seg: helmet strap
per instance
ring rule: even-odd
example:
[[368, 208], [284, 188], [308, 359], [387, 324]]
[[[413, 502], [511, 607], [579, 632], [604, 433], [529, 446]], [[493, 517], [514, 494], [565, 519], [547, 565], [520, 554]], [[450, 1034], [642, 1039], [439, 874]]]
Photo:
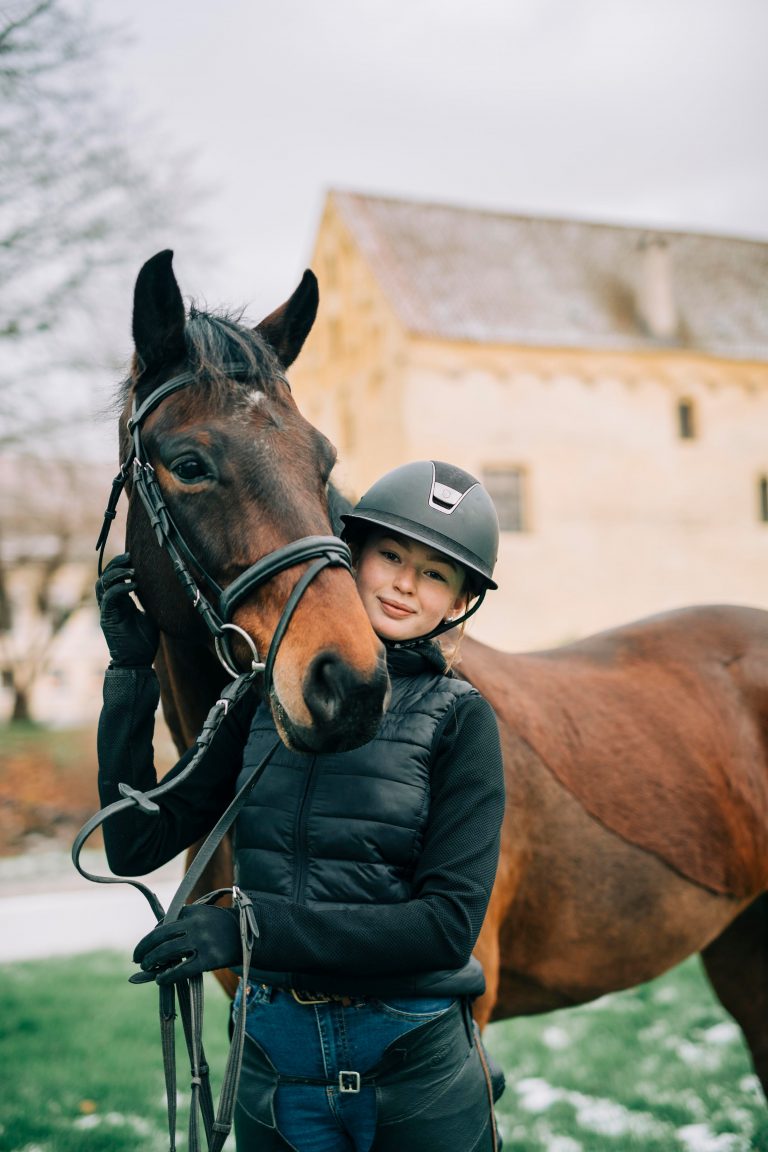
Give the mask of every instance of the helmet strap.
[[488, 588], [483, 588], [472, 605], [461, 616], [444, 621], [427, 634], [404, 641], [387, 641], [388, 646], [394, 649], [407, 649], [433, 639], [466, 622], [481, 607]]

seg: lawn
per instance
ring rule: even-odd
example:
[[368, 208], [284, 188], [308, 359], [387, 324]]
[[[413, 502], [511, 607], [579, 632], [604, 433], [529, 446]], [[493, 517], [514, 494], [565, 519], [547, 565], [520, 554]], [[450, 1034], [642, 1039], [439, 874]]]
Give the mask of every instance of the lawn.
[[[508, 1086], [498, 1112], [508, 1152], [768, 1152], [768, 1114], [737, 1029], [713, 998], [693, 959], [669, 975], [628, 993], [604, 998], [593, 1005], [556, 1014], [495, 1024], [487, 1031], [487, 1044], [507, 1072]], [[167, 1147], [163, 1077], [154, 987], [128, 985], [129, 962], [111, 952], [77, 958], [0, 966], [0, 1058], [4, 1081], [0, 1101], [0, 1151], [16, 1152], [163, 1152]], [[216, 983], [210, 980], [206, 1008], [206, 1050], [213, 1069], [222, 1069], [226, 1053], [226, 1002]], [[180, 1060], [180, 1086], [185, 1086], [187, 1073]], [[179, 1126], [183, 1132], [187, 1119], [182, 1109]]]

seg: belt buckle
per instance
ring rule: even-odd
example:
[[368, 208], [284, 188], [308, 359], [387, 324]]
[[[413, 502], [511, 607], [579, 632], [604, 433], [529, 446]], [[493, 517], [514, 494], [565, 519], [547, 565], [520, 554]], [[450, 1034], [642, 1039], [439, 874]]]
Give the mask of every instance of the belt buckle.
[[340, 1070], [338, 1075], [339, 1091], [342, 1093], [359, 1093], [361, 1089], [361, 1082], [360, 1073], [356, 1071], [344, 1070]]
[[289, 991], [294, 1000], [299, 1004], [307, 1006], [311, 1005], [327, 1003], [330, 1001], [330, 996], [325, 994], [313, 993], [290, 988]]

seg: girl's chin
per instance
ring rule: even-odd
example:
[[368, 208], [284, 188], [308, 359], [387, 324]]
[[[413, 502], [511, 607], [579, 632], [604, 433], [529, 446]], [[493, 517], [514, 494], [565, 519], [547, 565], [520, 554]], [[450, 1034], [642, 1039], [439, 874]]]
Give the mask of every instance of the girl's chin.
[[408, 627], [405, 622], [399, 623], [386, 618], [377, 620], [374, 626], [374, 630], [381, 639], [395, 642], [400, 641], [405, 641], [415, 638], [422, 633], [413, 626]]

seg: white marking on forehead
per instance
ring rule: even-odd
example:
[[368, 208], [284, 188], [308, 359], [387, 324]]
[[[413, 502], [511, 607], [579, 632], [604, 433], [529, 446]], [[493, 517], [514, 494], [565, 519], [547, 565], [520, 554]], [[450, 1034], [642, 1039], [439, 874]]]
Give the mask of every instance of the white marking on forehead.
[[245, 397], [245, 403], [247, 407], [257, 407], [267, 399], [266, 395], [263, 391], [255, 390], [248, 393]]

